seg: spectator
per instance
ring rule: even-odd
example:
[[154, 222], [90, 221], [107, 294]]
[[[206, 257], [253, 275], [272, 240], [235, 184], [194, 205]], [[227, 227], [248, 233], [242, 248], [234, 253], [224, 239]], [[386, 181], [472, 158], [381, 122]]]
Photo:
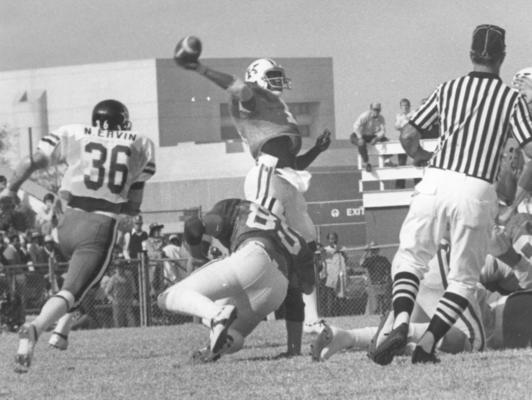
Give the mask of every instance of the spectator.
[[22, 212], [17, 209], [14, 201], [10, 198], [2, 198], [0, 201], [0, 230], [7, 231], [11, 231], [24, 232], [28, 226], [27, 222], [26, 217]]
[[368, 271], [370, 286], [370, 292], [368, 298], [368, 313], [372, 313], [382, 314], [386, 313], [390, 307], [392, 287], [391, 280], [391, 263], [387, 258], [379, 254], [380, 251], [376, 243], [372, 241], [367, 245], [365, 254], [363, 257], [362, 267]]
[[54, 205], [55, 201], [55, 197], [53, 193], [48, 193], [44, 196], [43, 201], [44, 205], [42, 209], [37, 213], [36, 222], [42, 234], [45, 235], [51, 234], [54, 227], [57, 226], [57, 218]]
[[117, 327], [131, 327], [137, 325], [133, 308], [136, 301], [136, 287], [131, 274], [127, 273], [125, 263], [119, 259], [115, 261], [115, 269], [114, 273], [107, 282], [104, 289], [106, 294], [111, 302], [112, 306], [114, 326]]
[[[140, 259], [141, 254], [146, 248], [146, 242], [148, 238], [148, 233], [143, 230], [143, 219], [142, 215], [138, 215], [133, 218], [133, 229], [123, 235], [123, 255], [126, 260], [136, 260]], [[139, 275], [138, 262], [131, 262], [130, 271], [132, 272], [134, 280], [138, 290]]]
[[164, 286], [166, 287], [184, 278], [191, 271], [187, 271], [186, 266], [187, 261], [182, 251], [180, 241], [177, 235], [174, 234], [170, 235], [168, 244], [162, 248], [163, 258], [171, 259], [164, 262], [163, 274], [164, 280]]
[[[396, 116], [395, 127], [399, 134], [402, 132], [403, 128], [408, 122], [413, 113], [411, 110], [411, 102], [406, 98], [400, 99], [400, 112]], [[407, 154], [398, 154], [398, 164], [401, 166], [406, 164], [408, 158]], [[406, 181], [402, 179], [396, 181], [396, 189], [404, 189]]]
[[164, 244], [162, 232], [164, 225], [159, 223], [151, 223], [149, 227], [149, 234], [145, 244], [148, 260], [150, 260], [149, 277], [151, 285], [151, 294], [154, 295], [158, 294], [163, 288], [163, 269], [160, 260], [163, 256], [163, 246]]
[[42, 234], [38, 231], [33, 231], [30, 235], [30, 242], [27, 247], [27, 251], [31, 261], [34, 265], [43, 264], [47, 264], [48, 260], [48, 255], [44, 247], [44, 239]]
[[323, 249], [324, 268], [320, 274], [324, 278], [323, 285], [324, 295], [322, 298], [325, 303], [325, 314], [331, 316], [338, 314], [337, 299], [345, 297], [346, 263], [346, 256], [343, 247], [338, 246], [338, 233], [332, 232], [327, 235], [328, 244]]
[[134, 226], [132, 232], [126, 232], [124, 236], [124, 242], [123, 253], [126, 260], [136, 259], [140, 258], [140, 254], [145, 248], [145, 243], [148, 238], [148, 233], [142, 229], [143, 225], [143, 219], [141, 215], [137, 215], [134, 219]]
[[[366, 171], [370, 172], [372, 168], [371, 164], [369, 162], [369, 158], [367, 150], [367, 144], [374, 145], [379, 142], [384, 142], [389, 140], [385, 135], [386, 131], [385, 126], [385, 120], [381, 113], [381, 103], [371, 103], [369, 110], [364, 112], [358, 117], [353, 126], [353, 132], [350, 138], [352, 144], [358, 147], [359, 154], [363, 161]], [[390, 157], [385, 157], [384, 164], [387, 166], [393, 166]]]
[[26, 253], [22, 249], [19, 234], [15, 231], [11, 231], [8, 235], [8, 243], [3, 252], [3, 255], [6, 261], [7, 265], [18, 266], [13, 272], [12, 284], [15, 292], [19, 295], [22, 303], [22, 307], [25, 313], [27, 285], [27, 280], [25, 268], [21, 268], [30, 260]]

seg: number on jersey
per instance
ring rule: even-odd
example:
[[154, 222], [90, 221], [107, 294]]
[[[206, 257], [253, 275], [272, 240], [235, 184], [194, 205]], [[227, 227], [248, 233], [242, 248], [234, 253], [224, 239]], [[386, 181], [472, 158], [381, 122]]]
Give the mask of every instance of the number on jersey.
[[293, 230], [281, 220], [279, 218], [265, 210], [255, 203], [250, 203], [250, 213], [246, 222], [249, 227], [264, 230], [270, 230], [275, 231], [282, 243], [291, 254], [296, 255], [301, 251], [301, 244], [294, 230]]
[[87, 188], [93, 190], [98, 190], [106, 183], [112, 194], [117, 194], [121, 193], [127, 181], [128, 173], [128, 164], [131, 151], [129, 147], [122, 145], [117, 145], [113, 147], [111, 151], [110, 162], [107, 162], [108, 154], [108, 148], [101, 143], [95, 142], [90, 142], [85, 145], [85, 154], [83, 155], [89, 157], [90, 163], [84, 172], [84, 182]]

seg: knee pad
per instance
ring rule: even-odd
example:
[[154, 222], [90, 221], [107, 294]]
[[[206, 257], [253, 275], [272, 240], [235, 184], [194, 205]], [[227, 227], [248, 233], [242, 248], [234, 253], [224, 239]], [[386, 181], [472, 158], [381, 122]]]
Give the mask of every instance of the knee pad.
[[61, 290], [52, 297], [56, 297], [61, 299], [65, 301], [67, 308], [67, 312], [70, 312], [74, 306], [75, 302], [75, 298], [73, 294], [70, 292], [66, 290]]
[[223, 352], [223, 354], [229, 354], [234, 353], [238, 351], [243, 347], [244, 341], [244, 336], [242, 335], [237, 331], [233, 329], [229, 328], [227, 332], [227, 343], [226, 341], [227, 346]]
[[304, 322], [304, 311], [305, 305], [303, 301], [303, 297], [302, 293], [299, 289], [295, 288], [288, 288], [286, 297], [284, 302], [285, 308], [285, 319], [289, 321], [298, 322]]

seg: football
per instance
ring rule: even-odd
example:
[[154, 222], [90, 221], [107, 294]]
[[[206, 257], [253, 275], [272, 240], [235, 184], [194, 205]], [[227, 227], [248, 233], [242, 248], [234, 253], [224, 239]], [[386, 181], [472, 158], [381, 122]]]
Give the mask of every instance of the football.
[[174, 59], [178, 65], [183, 66], [184, 64], [197, 62], [202, 50], [202, 45], [200, 39], [194, 36], [186, 36], [177, 43], [174, 54]]

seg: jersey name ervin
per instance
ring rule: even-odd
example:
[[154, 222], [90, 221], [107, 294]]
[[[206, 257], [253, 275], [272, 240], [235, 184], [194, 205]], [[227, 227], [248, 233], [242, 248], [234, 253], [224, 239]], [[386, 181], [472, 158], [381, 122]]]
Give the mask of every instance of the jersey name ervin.
[[128, 131], [122, 131], [104, 130], [94, 127], [87, 127], [84, 131], [85, 135], [96, 136], [106, 138], [119, 139], [132, 141], [136, 141], [136, 134]]

